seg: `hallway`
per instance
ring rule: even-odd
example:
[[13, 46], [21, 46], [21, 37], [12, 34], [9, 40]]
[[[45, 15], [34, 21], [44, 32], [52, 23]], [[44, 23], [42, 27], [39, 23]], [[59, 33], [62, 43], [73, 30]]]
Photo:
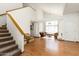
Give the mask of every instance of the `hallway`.
[[26, 45], [25, 48], [25, 50], [23, 54], [21, 55], [24, 56], [79, 56], [79, 43], [73, 42], [64, 41], [60, 41], [52, 39], [46, 39], [42, 38], [44, 39], [40, 38], [35, 38], [35, 41]]

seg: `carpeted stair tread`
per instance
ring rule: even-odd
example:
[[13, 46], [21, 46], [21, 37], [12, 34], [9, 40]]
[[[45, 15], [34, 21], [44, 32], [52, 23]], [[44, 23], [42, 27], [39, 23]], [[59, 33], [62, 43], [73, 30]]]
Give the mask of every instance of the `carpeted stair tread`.
[[6, 31], [7, 30], [8, 32], [8, 29], [0, 29], [0, 31]]
[[9, 32], [7, 29], [0, 29], [0, 33], [4, 33]]
[[10, 33], [0, 33], [0, 35], [5, 34], [12, 34]]
[[0, 41], [1, 39], [12, 38], [12, 36], [6, 36], [4, 37], [0, 37]]
[[0, 33], [0, 37], [6, 36], [10, 36], [12, 34], [10, 33]]
[[[8, 52], [9, 50], [11, 51], [14, 48], [18, 46], [15, 44], [14, 45], [6, 46], [6, 47], [0, 48], [0, 53], [5, 53], [5, 52]], [[12, 49], [10, 50], [10, 49]]]
[[0, 42], [0, 48], [3, 47], [8, 46], [6, 45], [10, 45], [14, 43], [15, 45], [15, 40], [10, 40], [8, 41]]
[[21, 54], [20, 48], [19, 50], [18, 48], [5, 54], [4, 56], [17, 56]]
[[9, 40], [13, 40], [13, 37], [11, 36], [7, 36], [3, 37], [0, 37], [0, 42], [9, 41]]
[[6, 28], [0, 27], [0, 29], [8, 29]]
[[13, 35], [12, 37], [10, 32], [9, 34], [9, 30], [8, 32], [7, 28], [4, 28], [0, 27], [0, 56], [19, 56], [21, 54], [21, 50], [19, 49], [17, 44], [16, 44], [14, 39], [13, 41]]

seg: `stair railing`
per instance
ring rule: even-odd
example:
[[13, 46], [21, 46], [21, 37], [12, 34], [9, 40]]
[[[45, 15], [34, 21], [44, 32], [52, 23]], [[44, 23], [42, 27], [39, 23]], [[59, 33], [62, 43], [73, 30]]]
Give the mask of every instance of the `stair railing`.
[[13, 19], [15, 18], [10, 14], [7, 12], [6, 15], [8, 15], [9, 19], [10, 18], [14, 25], [15, 25], [22, 35], [24, 35], [24, 39], [26, 39], [26, 34], [18, 23], [15, 21], [17, 19]]

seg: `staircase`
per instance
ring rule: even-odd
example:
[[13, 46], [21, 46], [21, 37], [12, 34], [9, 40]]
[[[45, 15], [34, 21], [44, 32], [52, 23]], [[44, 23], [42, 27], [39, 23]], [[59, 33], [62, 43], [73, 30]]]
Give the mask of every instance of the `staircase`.
[[13, 38], [7, 29], [5, 28], [0, 27], [0, 56], [19, 56], [21, 54], [21, 50], [19, 49], [17, 44], [16, 44], [14, 39], [13, 41]]

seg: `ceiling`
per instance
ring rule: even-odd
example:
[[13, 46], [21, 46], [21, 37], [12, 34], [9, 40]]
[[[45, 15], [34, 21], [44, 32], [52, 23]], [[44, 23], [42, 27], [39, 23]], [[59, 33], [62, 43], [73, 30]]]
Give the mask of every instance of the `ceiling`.
[[66, 14], [70, 13], [79, 12], [79, 3], [69, 3], [65, 5], [64, 12], [62, 13]]
[[46, 13], [55, 15], [62, 16], [66, 14], [72, 13], [79, 12], [79, 3], [22, 3], [24, 4], [20, 3], [10, 3], [12, 4], [8, 3], [0, 3], [0, 14], [4, 13], [8, 10], [14, 9], [24, 6], [29, 6], [33, 8], [34, 9], [39, 9], [40, 11], [40, 8], [43, 12], [47, 12]]
[[6, 11], [15, 9], [23, 7], [22, 5], [24, 4], [21, 3], [0, 3], [0, 15], [6, 13]]
[[24, 6], [29, 6], [35, 9], [38, 9], [36, 8], [43, 10], [45, 12], [56, 15], [63, 16], [65, 14], [77, 12], [79, 11], [79, 6], [78, 8], [79, 4], [79, 3], [24, 3]]

